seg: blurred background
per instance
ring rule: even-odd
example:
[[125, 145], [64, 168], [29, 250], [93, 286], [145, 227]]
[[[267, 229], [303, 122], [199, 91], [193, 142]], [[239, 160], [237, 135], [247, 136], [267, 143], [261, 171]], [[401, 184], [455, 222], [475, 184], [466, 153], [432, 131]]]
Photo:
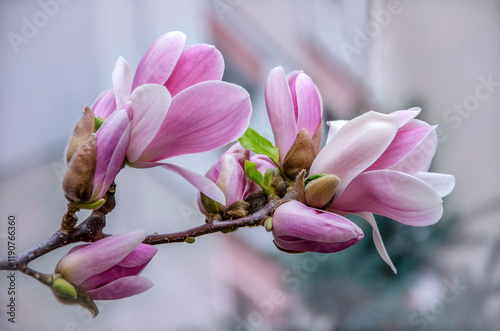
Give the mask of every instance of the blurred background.
[[[66, 206], [60, 184], [64, 172], [63, 151], [84, 106], [91, 106], [98, 94], [111, 86], [111, 74], [117, 57], [124, 56], [133, 69], [152, 42], [167, 31], [180, 30], [187, 34], [187, 44], [214, 43], [226, 59], [225, 80], [242, 85], [251, 93], [254, 110], [251, 126], [268, 138], [272, 138], [263, 97], [265, 77], [272, 68], [281, 64], [287, 72], [301, 68], [315, 80], [324, 100], [324, 120], [349, 119], [371, 109], [386, 113], [419, 105], [423, 110], [418, 118], [439, 126], [439, 146], [431, 171], [455, 174], [457, 183], [453, 193], [445, 199], [445, 214], [437, 225], [415, 229], [380, 217], [379, 224], [388, 251], [399, 272], [395, 276], [375, 251], [369, 226], [360, 220], [355, 220], [365, 231], [365, 240], [347, 250], [331, 255], [311, 254], [289, 255], [275, 249], [271, 235], [262, 228], [243, 229], [228, 235], [216, 234], [199, 238], [194, 245], [174, 244], [160, 246], [158, 254], [142, 274], [156, 283], [152, 289], [140, 295], [114, 302], [98, 302], [101, 313], [95, 320], [84, 309], [60, 305], [46, 288], [18, 272], [16, 279], [16, 324], [7, 322], [7, 272], [0, 273], [0, 330], [463, 330], [494, 330], [500, 322], [500, 110], [500, 2], [492, 0], [390, 1], [193, 0], [189, 1], [71, 0], [1, 1], [0, 6], [0, 251], [6, 253], [7, 216], [16, 215], [16, 250], [18, 254], [49, 237], [58, 227]], [[117, 208], [108, 216], [106, 232], [119, 233], [142, 228], [150, 232], [174, 232], [204, 223], [196, 206], [196, 191], [176, 175], [157, 169], [143, 170], [125, 169], [117, 176]], [[173, 158], [172, 162], [203, 174], [218, 158], [225, 148], [212, 152]], [[40, 272], [50, 272], [70, 247], [62, 248], [29, 264]]]

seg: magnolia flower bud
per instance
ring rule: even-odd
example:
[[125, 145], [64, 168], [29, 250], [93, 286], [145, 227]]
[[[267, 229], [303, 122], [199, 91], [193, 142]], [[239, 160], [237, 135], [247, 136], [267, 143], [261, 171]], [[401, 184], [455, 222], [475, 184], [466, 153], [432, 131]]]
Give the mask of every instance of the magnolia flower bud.
[[69, 163], [74, 154], [83, 143], [89, 139], [91, 135], [94, 131], [94, 113], [89, 107], [85, 107], [82, 118], [76, 124], [66, 150], [66, 162]]
[[325, 253], [330, 253], [339, 251], [351, 246], [360, 241], [363, 237], [363, 232], [358, 226], [343, 216], [308, 207], [297, 201], [292, 200], [281, 205], [275, 210], [272, 219], [272, 230], [276, 246], [282, 250], [295, 253], [307, 251]]
[[294, 180], [299, 172], [304, 169], [308, 170], [310, 167], [315, 157], [315, 148], [313, 142], [306, 129], [301, 129], [303, 130], [299, 131], [294, 142], [288, 151], [284, 159], [283, 164], [283, 169], [286, 175], [289, 179]]
[[[55, 273], [76, 287], [76, 291], [81, 291], [87, 294], [91, 300], [115, 300], [135, 295], [144, 292], [153, 285], [151, 281], [145, 278], [138, 276], [157, 252], [157, 247], [141, 243], [146, 236], [146, 231], [136, 231], [107, 237], [91, 244], [85, 244], [74, 247], [56, 264]], [[71, 296], [71, 291], [68, 284], [62, 283], [58, 286], [63, 289], [61, 293]]]
[[311, 180], [305, 187], [305, 201], [308, 206], [320, 209], [323, 209], [330, 202], [331, 202], [336, 192], [336, 190], [340, 183], [340, 179], [335, 175], [322, 175], [318, 177]]
[[65, 196], [69, 201], [76, 202], [84, 202], [89, 201], [92, 196], [94, 177], [96, 166], [96, 140], [95, 135], [91, 135], [91, 137], [81, 145], [73, 155], [69, 163], [67, 171], [64, 176], [62, 184]]

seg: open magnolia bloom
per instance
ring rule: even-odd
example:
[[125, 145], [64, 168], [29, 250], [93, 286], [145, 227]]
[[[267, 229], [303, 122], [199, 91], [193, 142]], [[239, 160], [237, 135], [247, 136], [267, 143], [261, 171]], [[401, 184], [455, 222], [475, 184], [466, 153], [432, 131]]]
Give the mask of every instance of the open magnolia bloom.
[[221, 81], [224, 69], [222, 54], [214, 46], [203, 44], [185, 46], [186, 36], [180, 32], [170, 32], [157, 39], [143, 56], [133, 77], [126, 61], [121, 56], [117, 61], [112, 77], [114, 88], [100, 95], [93, 106], [96, 116], [106, 117], [124, 105], [130, 104], [128, 111], [131, 125], [130, 142], [127, 152], [127, 162], [130, 166], [138, 168], [149, 168], [159, 166], [179, 174], [207, 196], [221, 203], [225, 203], [223, 194], [212, 181], [187, 169], [172, 164], [157, 162], [175, 156], [208, 151], [222, 146], [240, 137], [248, 126], [252, 108], [248, 93], [240, 86]]
[[154, 285], [151, 281], [143, 277], [138, 276], [157, 252], [157, 247], [140, 243], [146, 238], [146, 231], [135, 231], [111, 236], [93, 243], [80, 245], [73, 248], [56, 264], [55, 274], [71, 284], [80, 287], [94, 300], [114, 300], [124, 298], [142, 293]]
[[377, 249], [384, 260], [394, 271], [396, 270], [385, 249], [373, 214], [386, 216], [404, 224], [415, 226], [424, 226], [436, 223], [443, 214], [442, 198], [451, 192], [455, 184], [455, 179], [452, 175], [427, 172], [437, 147], [436, 126], [431, 126], [425, 122], [414, 119], [420, 112], [420, 108], [414, 108], [404, 111], [397, 111], [387, 115], [371, 111], [348, 122], [332, 123], [328, 142], [312, 163], [309, 173], [310, 176], [320, 174], [335, 174], [341, 181], [334, 194], [333, 202], [326, 210], [341, 214], [355, 214], [367, 220], [373, 226], [373, 236]]
[[[258, 182], [270, 199], [283, 198], [286, 192], [295, 192], [291, 198], [300, 202], [289, 202], [279, 205], [274, 212], [272, 227], [276, 245], [283, 250], [295, 251], [300, 250], [323, 252], [331, 252], [348, 247], [363, 238], [361, 230], [344, 216], [352, 214], [367, 220], [373, 228], [373, 236], [376, 247], [383, 260], [396, 272], [395, 268], [386, 251], [373, 214], [379, 214], [408, 225], [421, 226], [434, 224], [441, 218], [443, 211], [442, 198], [451, 192], [455, 184], [455, 176], [428, 172], [437, 144], [436, 127], [415, 119], [421, 110], [417, 108], [385, 114], [370, 111], [350, 121], [334, 121], [329, 123], [330, 129], [326, 145], [320, 151], [318, 133], [321, 120], [321, 98], [315, 86], [307, 75], [295, 72], [287, 76], [279, 66], [270, 72], [266, 85], [266, 104], [278, 150], [257, 133], [246, 133], [241, 145], [254, 152], [266, 155], [260, 158], [267, 160], [270, 167], [275, 169], [273, 182], [266, 182], [266, 175], [246, 172], [247, 176]], [[249, 187], [240, 171], [227, 181], [238, 187]], [[243, 199], [247, 199], [251, 190], [238, 190]], [[287, 186], [280, 192], [277, 177]], [[336, 237], [336, 224], [340, 230]], [[345, 235], [345, 229], [350, 230], [349, 235]]]
[[[437, 147], [436, 127], [414, 119], [420, 112], [419, 107], [404, 111], [397, 111], [387, 115], [370, 111], [350, 121], [330, 122], [329, 140], [314, 159], [309, 170], [310, 181], [305, 184], [305, 203], [312, 207], [324, 209], [339, 217], [351, 214], [357, 215], [367, 220], [373, 226], [373, 236], [377, 250], [386, 263], [396, 272], [395, 268], [386, 251], [376, 223], [373, 214], [383, 215], [405, 224], [415, 226], [422, 226], [434, 224], [441, 218], [443, 211], [442, 198], [451, 192], [455, 184], [454, 176], [445, 174], [429, 173], [428, 169]], [[295, 227], [292, 221], [273, 230], [276, 239], [282, 236], [286, 227]], [[315, 222], [312, 217], [303, 221], [311, 224]], [[285, 204], [277, 208], [278, 216], [281, 208], [289, 208]], [[291, 249], [288, 242], [284, 249]], [[282, 243], [279, 239], [276, 244]]]

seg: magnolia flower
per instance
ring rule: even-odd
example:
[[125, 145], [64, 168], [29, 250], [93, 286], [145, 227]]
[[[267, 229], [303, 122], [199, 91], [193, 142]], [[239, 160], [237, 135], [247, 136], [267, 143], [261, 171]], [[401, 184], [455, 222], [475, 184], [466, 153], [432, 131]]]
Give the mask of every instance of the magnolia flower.
[[68, 200], [77, 203], [93, 204], [103, 198], [121, 168], [127, 151], [130, 138], [130, 122], [126, 110], [122, 109], [112, 114], [94, 134], [94, 115], [91, 109], [87, 107], [82, 118], [76, 126], [71, 140], [68, 146], [66, 156], [68, 163], [68, 169], [63, 179], [63, 189]]
[[322, 100], [318, 90], [310, 77], [301, 71], [294, 71], [287, 75], [282, 67], [276, 67], [269, 74], [266, 82], [265, 91], [265, 96], [267, 111], [274, 135], [276, 147], [279, 149], [280, 156], [279, 163], [283, 163], [288, 152], [295, 141], [298, 134], [301, 130], [305, 129], [309, 137], [314, 140], [314, 149], [318, 150], [321, 136]]
[[180, 175], [209, 197], [221, 203], [225, 203], [223, 193], [208, 179], [191, 171], [175, 165], [157, 162], [178, 155], [203, 152], [223, 146], [241, 136], [247, 128], [251, 112], [251, 105], [248, 93], [240, 86], [220, 81], [223, 75], [224, 63], [220, 52], [213, 46], [202, 44], [184, 47], [186, 36], [180, 32], [170, 32], [158, 38], [143, 56], [133, 78], [126, 60], [121, 57], [117, 61], [113, 74], [113, 89], [100, 95], [93, 106], [97, 116], [105, 117], [126, 104], [131, 106], [127, 109], [131, 124], [130, 142], [127, 152], [127, 163], [133, 167], [146, 168], [160, 166]]
[[[332, 214], [322, 213], [310, 221], [303, 219], [309, 225], [321, 218], [330, 219], [351, 214], [357, 215], [367, 220], [373, 226], [373, 235], [376, 247], [382, 258], [396, 271], [385, 249], [373, 214], [382, 215], [411, 226], [423, 226], [436, 223], [443, 214], [442, 198], [451, 192], [456, 181], [453, 175], [430, 173], [428, 171], [437, 146], [436, 127], [415, 119], [420, 111], [419, 107], [386, 115], [371, 111], [350, 121], [338, 121], [330, 122], [330, 129], [326, 146], [319, 152], [308, 153], [307, 137], [314, 137], [313, 133], [321, 118], [321, 100], [312, 82], [304, 78], [304, 82], [299, 84], [299, 80], [304, 74], [297, 75], [293, 84], [293, 75], [286, 80], [282, 68], [275, 68], [269, 75], [266, 86], [266, 103], [276, 143], [280, 153], [280, 163], [283, 167], [286, 175], [291, 179], [296, 179], [287, 172], [287, 167], [293, 163], [286, 164], [293, 149], [296, 156], [294, 162], [297, 166], [292, 175], [296, 174], [299, 169], [305, 169], [309, 171], [302, 200], [310, 207], [323, 209]], [[281, 220], [274, 234], [280, 235], [286, 222]], [[300, 134], [304, 127], [309, 135]], [[305, 238], [297, 234], [296, 238]], [[296, 225], [286, 224], [291, 227]]]
[[279, 206], [273, 214], [272, 229], [275, 243], [280, 249], [295, 252], [310, 251], [324, 253], [330, 253], [340, 251], [353, 245], [362, 239], [364, 235], [361, 229], [355, 224], [346, 218], [342, 216], [317, 209], [311, 208], [297, 201], [292, 200]]
[[328, 211], [341, 214], [355, 214], [367, 220], [373, 226], [373, 236], [377, 250], [386, 263], [396, 272], [395, 268], [386, 251], [376, 223], [373, 214], [386, 216], [404, 224], [415, 226], [424, 226], [434, 224], [441, 218], [443, 211], [442, 198], [451, 192], [455, 184], [455, 177], [447, 174], [429, 173], [429, 167], [437, 146], [436, 126], [431, 126], [425, 122], [413, 119], [420, 113], [420, 108], [414, 108], [404, 111], [397, 111], [387, 115], [371, 111], [352, 120], [331, 124], [328, 142], [314, 160], [308, 175], [327, 174], [337, 175], [341, 183], [336, 187], [334, 199]]
[[[251, 193], [260, 189], [260, 187], [246, 176], [244, 168], [244, 164], [245, 160], [249, 161], [256, 164], [256, 169], [263, 174], [269, 168], [275, 167], [268, 157], [257, 155], [250, 158], [250, 152], [242, 147], [239, 142], [231, 146], [207, 172], [205, 176], [219, 187], [225, 195], [226, 203], [226, 207], [237, 201], [242, 200]], [[200, 202], [199, 204], [200, 210], [204, 212]]]
[[56, 264], [55, 273], [70, 283], [83, 289], [94, 300], [114, 300], [124, 298], [142, 293], [154, 285], [151, 281], [143, 277], [138, 276], [157, 252], [157, 247], [140, 243], [146, 238], [146, 231], [136, 231], [110, 236], [90, 244], [85, 244], [74, 247]]

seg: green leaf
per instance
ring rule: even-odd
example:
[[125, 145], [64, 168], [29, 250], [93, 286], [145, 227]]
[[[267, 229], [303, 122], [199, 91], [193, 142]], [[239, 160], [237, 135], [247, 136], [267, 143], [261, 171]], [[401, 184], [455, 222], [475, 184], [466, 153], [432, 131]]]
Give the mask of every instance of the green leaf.
[[98, 132], [96, 131], [101, 127], [104, 122], [104, 119], [100, 117], [94, 117], [94, 120], [95, 128], [94, 132]]
[[245, 160], [244, 167], [245, 174], [254, 182], [260, 186], [264, 191], [267, 195], [269, 195], [273, 193], [273, 189], [265, 185], [264, 184], [264, 178], [262, 174], [256, 169], [256, 164], [248, 161], [249, 160]]
[[272, 168], [268, 168], [270, 169], [267, 169], [264, 175], [264, 185], [268, 187], [271, 187], [271, 183], [275, 175], [276, 170]]
[[306, 185], [310, 182], [321, 177], [325, 176], [325, 174], [316, 174], [318, 175], [314, 175], [306, 179], [305, 184]]
[[269, 157], [276, 165], [279, 165], [278, 161], [279, 159], [279, 150], [271, 144], [271, 142], [249, 127], [240, 139], [239, 137], [239, 141], [243, 147], [257, 154], [265, 155]]

